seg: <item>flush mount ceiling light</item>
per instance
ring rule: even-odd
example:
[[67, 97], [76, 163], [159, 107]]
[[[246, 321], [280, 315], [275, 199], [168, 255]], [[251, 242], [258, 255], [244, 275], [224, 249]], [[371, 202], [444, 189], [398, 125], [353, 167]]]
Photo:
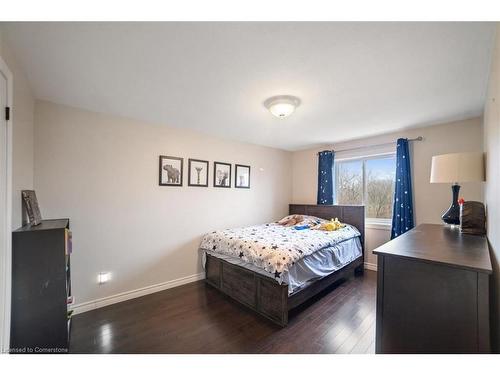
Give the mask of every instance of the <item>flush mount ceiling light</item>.
[[294, 112], [295, 108], [300, 105], [300, 99], [296, 97], [287, 95], [280, 95], [278, 96], [274, 96], [269, 98], [264, 102], [264, 106], [275, 116], [279, 118], [284, 118], [290, 115]]

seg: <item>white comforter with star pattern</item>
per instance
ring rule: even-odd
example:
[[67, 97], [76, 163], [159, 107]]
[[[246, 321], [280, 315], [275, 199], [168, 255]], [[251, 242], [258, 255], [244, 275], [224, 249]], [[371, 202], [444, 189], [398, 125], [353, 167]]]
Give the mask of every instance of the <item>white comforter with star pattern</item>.
[[273, 223], [254, 226], [216, 231], [204, 236], [200, 248], [212, 252], [239, 258], [273, 275], [276, 280], [281, 281], [281, 275], [299, 260], [319, 250], [336, 245], [344, 241], [360, 236], [359, 230], [348, 224], [343, 228], [336, 231], [324, 231], [307, 229], [298, 230], [293, 227], [287, 227]]

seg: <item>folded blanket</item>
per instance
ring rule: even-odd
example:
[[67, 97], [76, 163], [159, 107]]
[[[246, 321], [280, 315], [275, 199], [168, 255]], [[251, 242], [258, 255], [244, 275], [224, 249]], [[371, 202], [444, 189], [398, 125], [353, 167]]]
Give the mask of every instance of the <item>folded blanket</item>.
[[261, 225], [216, 231], [204, 236], [200, 248], [213, 252], [241, 258], [245, 262], [250, 263], [272, 274], [280, 282], [283, 271], [288, 271], [289, 267], [299, 260], [323, 248], [336, 245], [346, 240], [360, 236], [359, 230], [349, 224], [337, 231], [297, 230], [292, 227], [287, 227], [272, 223]]

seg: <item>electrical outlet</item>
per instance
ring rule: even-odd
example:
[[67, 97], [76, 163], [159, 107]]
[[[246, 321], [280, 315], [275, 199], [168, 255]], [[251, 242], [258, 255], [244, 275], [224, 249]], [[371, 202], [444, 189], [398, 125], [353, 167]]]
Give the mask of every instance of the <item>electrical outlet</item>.
[[103, 284], [107, 283], [111, 278], [111, 273], [109, 272], [100, 272], [98, 275], [98, 282], [100, 285]]

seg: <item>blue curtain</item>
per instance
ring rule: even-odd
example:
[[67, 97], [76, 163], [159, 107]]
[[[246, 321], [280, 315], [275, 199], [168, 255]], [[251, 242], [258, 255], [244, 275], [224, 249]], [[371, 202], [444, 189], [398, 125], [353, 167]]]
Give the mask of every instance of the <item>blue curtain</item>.
[[412, 191], [410, 157], [408, 143], [407, 139], [400, 138], [397, 142], [396, 177], [394, 199], [391, 238], [392, 239], [406, 232], [414, 227]]
[[333, 205], [333, 189], [334, 185], [333, 180], [333, 175], [334, 153], [333, 151], [323, 151], [319, 152], [318, 167], [318, 182], [317, 205]]

